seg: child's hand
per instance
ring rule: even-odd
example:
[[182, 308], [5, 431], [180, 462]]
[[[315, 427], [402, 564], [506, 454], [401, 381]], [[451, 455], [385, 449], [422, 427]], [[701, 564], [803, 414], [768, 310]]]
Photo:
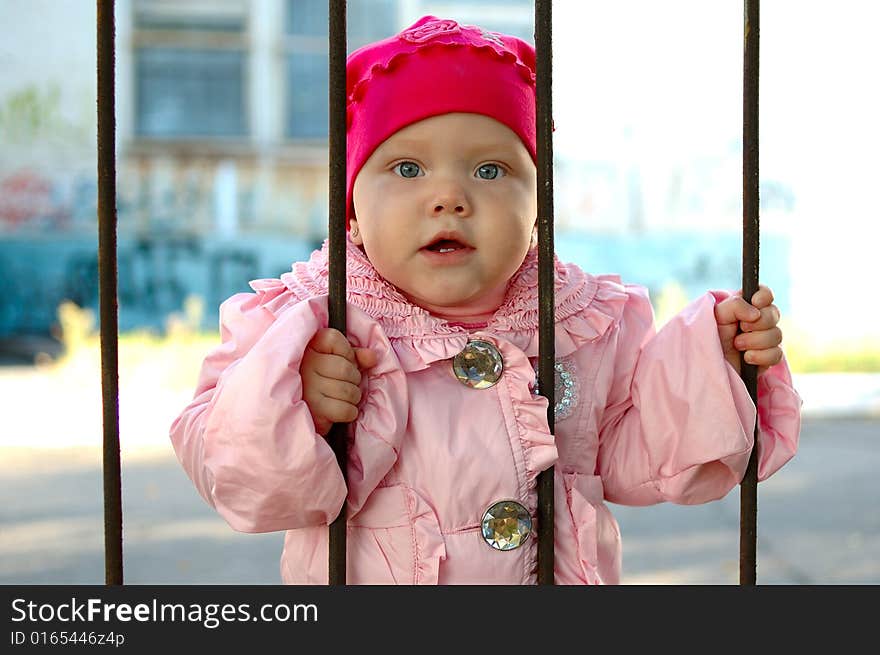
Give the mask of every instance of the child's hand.
[[362, 377], [361, 370], [374, 366], [378, 360], [376, 353], [366, 348], [353, 348], [342, 333], [332, 328], [323, 328], [316, 333], [307, 346], [300, 365], [304, 399], [308, 406], [318, 433], [325, 436], [335, 422], [353, 422], [358, 416], [357, 404], [361, 401], [361, 392], [358, 386]]
[[[716, 305], [715, 316], [718, 327], [718, 332], [725, 358], [740, 373], [740, 351], [745, 351], [745, 359], [747, 363], [758, 365], [758, 375], [762, 374], [771, 366], [781, 362], [783, 352], [779, 346], [782, 340], [782, 332], [777, 326], [780, 316], [779, 308], [772, 304], [773, 296], [772, 290], [762, 284], [752, 297], [752, 306], [741, 297], [741, 291]], [[737, 327], [740, 322], [743, 334], [737, 334]]]

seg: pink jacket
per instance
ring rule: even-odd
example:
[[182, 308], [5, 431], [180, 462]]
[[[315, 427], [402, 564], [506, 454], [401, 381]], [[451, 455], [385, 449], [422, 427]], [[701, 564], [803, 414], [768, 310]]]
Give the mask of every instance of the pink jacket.
[[[348, 499], [348, 580], [350, 584], [531, 584], [535, 582], [536, 540], [533, 536], [517, 549], [502, 551], [488, 546], [479, 527], [484, 511], [498, 500], [514, 499], [536, 516], [536, 474], [555, 464], [556, 584], [618, 584], [622, 565], [619, 529], [604, 501], [642, 506], [665, 501], [691, 505], [720, 499], [741, 480], [751, 451], [756, 417], [760, 428], [759, 479], [768, 478], [795, 454], [798, 442], [801, 404], [784, 361], [760, 377], [757, 413], [738, 374], [724, 361], [712, 308], [727, 293], [712, 292], [698, 298], [655, 335], [647, 291], [608, 275], [595, 277], [570, 264], [556, 263], [556, 371], [566, 372], [571, 386], [557, 384], [555, 437], [548, 431], [546, 398], [533, 394], [538, 349], [537, 254], [532, 250], [511, 283], [505, 303], [487, 325], [451, 325], [413, 305], [382, 279], [354, 245], [348, 251], [348, 335], [353, 344], [376, 350], [380, 362], [363, 378], [360, 414], [350, 431], [348, 489], [329, 445], [316, 432], [302, 393], [299, 365], [306, 345], [317, 329], [327, 326], [327, 245], [277, 279], [252, 281], [253, 294], [236, 294], [221, 305], [221, 345], [206, 357], [193, 401], [172, 424], [171, 438], [178, 457], [200, 493], [234, 529], [244, 532], [286, 531], [280, 574], [285, 584], [327, 583], [327, 527]], [[501, 380], [487, 390], [464, 386], [453, 374], [450, 361], [471, 337], [491, 341], [504, 357]]]

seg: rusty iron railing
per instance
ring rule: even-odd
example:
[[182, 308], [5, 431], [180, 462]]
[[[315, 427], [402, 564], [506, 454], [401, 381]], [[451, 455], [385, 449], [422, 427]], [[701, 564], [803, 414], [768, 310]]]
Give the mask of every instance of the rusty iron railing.
[[[123, 585], [121, 480], [118, 396], [118, 318], [116, 237], [115, 95], [114, 0], [97, 0], [97, 85], [99, 250], [105, 538], [105, 584]], [[535, 0], [535, 39], [536, 45], [539, 272], [539, 389], [548, 399], [548, 424], [554, 432], [555, 384], [552, 99], [552, 0]], [[345, 333], [346, 309], [345, 215], [346, 211], [346, 0], [329, 0], [329, 98], [330, 118], [329, 141], [329, 236], [330, 242], [329, 325]], [[758, 166], [758, 82], [759, 0], [744, 0], [743, 153], [743, 297], [749, 300], [758, 287], [759, 221]], [[741, 585], [756, 585], [757, 461], [754, 447], [741, 487], [740, 578]], [[553, 468], [538, 475], [538, 585], [553, 584]], [[346, 505], [329, 527], [329, 584], [346, 584]], [[328, 438], [345, 476], [348, 425], [335, 424]], [[753, 400], [757, 405], [757, 366], [742, 362], [742, 377]]]
[[121, 476], [118, 397], [118, 352], [117, 243], [115, 140], [115, 25], [113, 0], [99, 0], [97, 4], [97, 110], [98, 190], [100, 327], [103, 418], [103, 468], [105, 540], [105, 583], [109, 585], [123, 585]]
[[[329, 0], [329, 282], [329, 326], [346, 334], [346, 143], [346, 0]], [[343, 502], [342, 509], [329, 528], [329, 585], [346, 585], [346, 546], [347, 502]], [[347, 482], [347, 445], [348, 423], [335, 423], [327, 438], [334, 451], [344, 478]]]
[[[742, 288], [743, 298], [749, 302], [758, 288], [759, 272], [759, 145], [758, 141], [759, 49], [759, 0], [745, 0], [744, 7], [743, 104], [743, 235]], [[752, 450], [746, 472], [740, 486], [740, 585], [756, 585], [757, 513], [757, 442], [759, 433], [757, 422], [754, 431], [755, 446]], [[741, 376], [757, 408], [757, 365], [747, 364], [741, 354]]]
[[[538, 208], [539, 292], [539, 355], [538, 384], [540, 393], [548, 399], [547, 419], [551, 433], [555, 433], [555, 327], [553, 173], [552, 112], [552, 0], [536, 0], [535, 5], [537, 164]], [[539, 473], [537, 481], [538, 493], [537, 531], [538, 545], [538, 585], [554, 585], [554, 466]]]

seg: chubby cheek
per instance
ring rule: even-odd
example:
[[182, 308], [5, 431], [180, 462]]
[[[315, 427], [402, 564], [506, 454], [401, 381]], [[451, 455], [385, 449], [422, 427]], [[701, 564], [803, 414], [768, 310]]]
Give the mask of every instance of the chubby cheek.
[[364, 249], [368, 258], [374, 267], [381, 276], [392, 281], [395, 276], [395, 272], [401, 267], [399, 263], [394, 256], [395, 252], [394, 241], [393, 237], [389, 236], [381, 239], [376, 235], [367, 233], [364, 240]]
[[372, 231], [365, 234], [364, 247], [367, 257], [380, 276], [399, 288], [406, 289], [414, 283], [420, 271], [418, 266], [413, 266], [415, 256], [406, 253], [412, 253], [415, 246], [405, 235], [401, 236], [399, 227], [388, 225], [386, 230], [381, 230], [381, 224], [372, 224], [372, 228], [380, 227], [379, 231]]
[[503, 253], [505, 255], [502, 259], [502, 264], [504, 268], [503, 273], [507, 279], [511, 278], [520, 267], [528, 252], [531, 240], [531, 232], [529, 232], [524, 239], [520, 239], [510, 245]]
[[496, 256], [505, 264], [517, 268], [528, 251], [531, 245], [532, 233], [532, 221], [515, 221], [514, 226], [503, 230], [497, 229], [487, 236], [487, 242], [494, 243]]

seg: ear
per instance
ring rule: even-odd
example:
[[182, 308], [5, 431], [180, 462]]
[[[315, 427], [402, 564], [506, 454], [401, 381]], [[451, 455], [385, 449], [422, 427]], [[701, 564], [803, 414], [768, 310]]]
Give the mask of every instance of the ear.
[[363, 244], [363, 237], [358, 225], [357, 218], [352, 217], [349, 222], [349, 238], [351, 242], [355, 245], [360, 246]]

